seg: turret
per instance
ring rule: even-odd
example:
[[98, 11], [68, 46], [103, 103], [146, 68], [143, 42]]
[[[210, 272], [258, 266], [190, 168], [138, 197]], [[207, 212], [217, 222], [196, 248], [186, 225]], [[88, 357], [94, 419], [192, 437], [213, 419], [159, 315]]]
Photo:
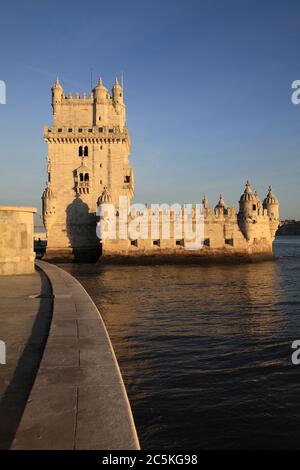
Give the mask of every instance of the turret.
[[52, 102], [53, 114], [54, 126], [58, 125], [57, 124], [59, 114], [61, 109], [61, 105], [64, 94], [63, 89], [60, 83], [58, 77], [55, 83], [52, 88]]
[[112, 94], [113, 104], [118, 115], [119, 115], [120, 119], [119, 123], [121, 130], [125, 124], [126, 118], [126, 114], [125, 105], [123, 99], [123, 91], [122, 87], [119, 83], [117, 77], [114, 84], [114, 85], [112, 89]]
[[106, 204], [110, 204], [112, 203], [112, 199], [107, 187], [108, 186], [104, 186], [104, 190], [103, 191], [99, 197], [97, 201], [97, 205], [98, 207], [101, 205]]
[[274, 238], [280, 223], [279, 214], [279, 202], [277, 198], [273, 192], [271, 186], [269, 186], [267, 195], [263, 202], [263, 207], [267, 212], [268, 218], [269, 216], [270, 226], [271, 236]]
[[277, 198], [273, 192], [271, 186], [269, 186], [267, 195], [263, 202], [263, 206], [267, 211], [269, 218], [278, 219], [279, 219], [279, 202]]
[[104, 86], [101, 78], [100, 78], [97, 85], [94, 89], [93, 92], [96, 103], [98, 104], [107, 102], [108, 98], [108, 89]]
[[239, 205], [238, 222], [241, 230], [247, 240], [251, 240], [253, 236], [254, 229], [254, 225], [256, 221], [258, 206], [258, 202], [255, 194], [253, 194], [249, 180], [247, 180], [246, 185], [244, 192], [241, 196], [239, 201]]
[[247, 180], [245, 190], [243, 194], [241, 196], [239, 202], [239, 215], [243, 217], [251, 217], [255, 214], [256, 216], [257, 210], [257, 199], [255, 195], [256, 194], [253, 194], [249, 180]]
[[46, 229], [47, 231], [49, 227], [49, 226], [53, 220], [53, 216], [55, 215], [56, 211], [56, 200], [53, 192], [50, 186], [48, 185], [45, 189], [42, 196], [42, 202], [43, 222]]
[[93, 90], [94, 102], [94, 125], [101, 125], [102, 122], [106, 122], [108, 117], [109, 112], [109, 108], [111, 105], [111, 100], [108, 89], [104, 86], [101, 78], [100, 78], [97, 85]]
[[116, 79], [112, 89], [112, 96], [114, 104], [123, 104], [123, 92], [122, 87], [119, 83], [117, 77]]
[[219, 198], [219, 200], [214, 210], [216, 215], [218, 216], [223, 215], [227, 212], [227, 207], [228, 207], [225, 203], [223, 195], [221, 194]]
[[97, 215], [99, 216], [99, 220], [97, 223], [97, 228], [96, 230], [98, 238], [102, 241], [109, 237], [109, 235], [114, 228], [113, 223], [115, 219], [114, 214], [114, 207], [112, 203], [112, 199], [110, 194], [106, 186], [105, 186], [103, 191], [99, 197], [97, 201]]

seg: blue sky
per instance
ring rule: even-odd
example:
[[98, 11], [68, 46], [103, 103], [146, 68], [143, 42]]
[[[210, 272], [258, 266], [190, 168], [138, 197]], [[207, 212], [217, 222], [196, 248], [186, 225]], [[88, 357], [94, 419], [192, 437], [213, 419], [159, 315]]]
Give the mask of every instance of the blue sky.
[[42, 136], [42, 125], [51, 123], [51, 87], [58, 74], [66, 92], [90, 92], [90, 69], [93, 69], [94, 81], [101, 75], [106, 86], [111, 87], [116, 76], [124, 72], [127, 119], [132, 141], [131, 162], [135, 169], [136, 202], [198, 202], [204, 193], [208, 194], [211, 205], [215, 204], [221, 191], [228, 204], [236, 206], [247, 176], [263, 197], [270, 182], [281, 202], [281, 215], [285, 218], [300, 218], [299, 191], [300, 163], [300, 107], [291, 103], [291, 83], [300, 77], [300, 4], [296, 1], [246, 0], [118, 1], [84, 1], [28, 0], [24, 2], [6, 2], [1, 4], [0, 57], [0, 79], [5, 80], [7, 88], [7, 105], [0, 105], [0, 137], [1, 141], [0, 204], [20, 204], [40, 207], [40, 197], [45, 184], [47, 148]]

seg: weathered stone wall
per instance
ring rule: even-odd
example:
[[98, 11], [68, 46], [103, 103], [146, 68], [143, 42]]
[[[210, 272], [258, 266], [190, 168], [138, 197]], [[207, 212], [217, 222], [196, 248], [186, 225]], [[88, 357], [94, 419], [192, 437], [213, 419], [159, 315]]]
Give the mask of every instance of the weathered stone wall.
[[13, 206], [0, 206], [0, 233], [1, 237], [0, 244], [0, 275], [10, 275], [31, 273], [34, 272], [34, 266], [35, 254], [33, 250], [33, 215], [36, 211], [36, 208]]
[[[249, 239], [246, 239], [240, 227], [238, 217], [234, 208], [228, 208], [225, 213], [221, 208], [213, 212], [210, 208], [204, 209], [204, 228], [203, 232], [204, 246], [197, 250], [188, 250], [187, 247], [192, 240], [184, 234], [184, 226], [182, 221], [182, 238], [175, 237], [174, 224], [174, 216], [170, 215], [170, 238], [164, 240], [162, 226], [162, 213], [160, 216], [158, 235], [156, 238], [151, 237], [151, 210], [147, 208], [147, 224], [145, 222], [147, 238], [143, 240], [142, 235], [135, 240], [128, 239], [122, 240], [118, 238], [119, 230], [118, 216], [116, 219], [116, 239], [103, 239], [102, 244], [102, 255], [136, 256], [147, 255], [151, 256], [156, 255], [164, 256], [177, 255], [200, 255], [213, 257], [222, 255], [227, 256], [239, 254], [241, 255], [262, 254], [272, 253], [272, 245], [274, 238], [270, 226], [270, 222], [266, 210], [263, 210], [261, 214], [254, 219], [250, 219], [251, 227]], [[133, 218], [129, 218], [129, 224]]]

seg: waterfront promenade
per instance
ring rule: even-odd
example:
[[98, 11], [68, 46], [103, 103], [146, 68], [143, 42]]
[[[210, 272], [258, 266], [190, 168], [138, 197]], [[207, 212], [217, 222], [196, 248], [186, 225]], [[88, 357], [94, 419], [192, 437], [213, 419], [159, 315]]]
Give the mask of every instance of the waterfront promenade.
[[139, 449], [139, 444], [131, 411], [123, 381], [114, 352], [100, 313], [80, 283], [69, 274], [57, 267], [41, 261], [37, 261], [38, 271], [33, 275], [5, 277], [0, 278], [0, 339], [7, 342], [7, 365], [0, 365], [0, 448], [26, 449]]

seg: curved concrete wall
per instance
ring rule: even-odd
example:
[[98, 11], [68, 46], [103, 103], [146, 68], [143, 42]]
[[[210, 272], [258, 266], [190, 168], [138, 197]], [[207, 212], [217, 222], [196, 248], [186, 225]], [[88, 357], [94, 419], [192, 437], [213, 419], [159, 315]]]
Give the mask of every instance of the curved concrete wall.
[[36, 211], [36, 208], [16, 206], [0, 206], [0, 275], [9, 275], [33, 273], [35, 256], [33, 249], [33, 215]]
[[47, 342], [38, 372], [11, 449], [26, 450], [78, 450], [139, 450], [139, 442], [128, 398], [116, 357], [105, 326], [99, 311], [83, 287], [73, 276], [54, 265], [41, 261], [36, 261], [37, 266], [44, 271], [51, 283], [54, 300], [52, 321]]

